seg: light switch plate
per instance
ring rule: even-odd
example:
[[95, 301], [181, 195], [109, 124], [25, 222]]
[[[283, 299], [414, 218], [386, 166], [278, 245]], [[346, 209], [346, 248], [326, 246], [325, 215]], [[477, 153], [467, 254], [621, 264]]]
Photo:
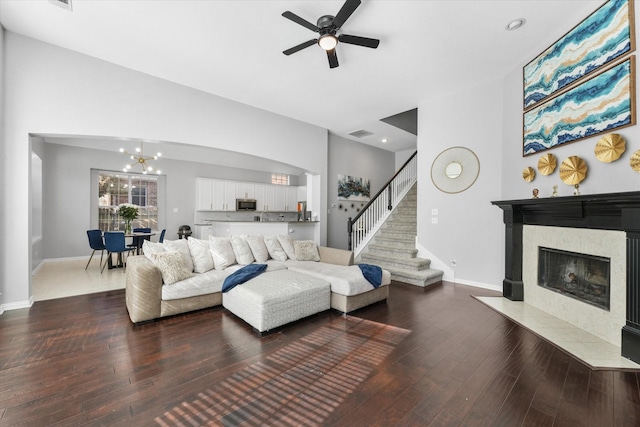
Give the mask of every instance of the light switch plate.
[[431, 220], [432, 220], [432, 224], [438, 224], [438, 218], [436, 217], [432, 217]]
[[439, 212], [437, 208], [435, 208], [431, 210], [431, 214], [432, 216], [436, 216], [440, 213]]

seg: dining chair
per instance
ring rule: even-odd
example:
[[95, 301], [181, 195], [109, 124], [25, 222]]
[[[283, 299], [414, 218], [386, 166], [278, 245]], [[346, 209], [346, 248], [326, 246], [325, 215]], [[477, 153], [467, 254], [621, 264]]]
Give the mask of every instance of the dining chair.
[[160, 236], [158, 242], [159, 243], [163, 243], [164, 238], [166, 231], [166, 229], [163, 229], [160, 234]]
[[103, 240], [102, 235], [102, 231], [98, 229], [94, 230], [87, 230], [87, 234], [89, 242], [90, 248], [93, 250], [89, 260], [85, 267], [85, 271], [89, 265], [96, 250], [101, 250], [100, 266], [102, 263], [104, 251], [106, 249]]
[[123, 232], [117, 231], [119, 232], [104, 232], [104, 241], [105, 247], [107, 251], [107, 258], [102, 266], [101, 274], [111, 258], [112, 253], [118, 253], [118, 265], [123, 267], [123, 273], [126, 268], [126, 262], [123, 256], [123, 252], [130, 252], [131, 248], [126, 245], [125, 240], [125, 236]]
[[[132, 243], [128, 245], [131, 250], [136, 250], [140, 247], [142, 246], [142, 240], [150, 240], [150, 236], [135, 236], [133, 237], [132, 238]], [[135, 228], [131, 231], [134, 233], [151, 233], [151, 228]]]

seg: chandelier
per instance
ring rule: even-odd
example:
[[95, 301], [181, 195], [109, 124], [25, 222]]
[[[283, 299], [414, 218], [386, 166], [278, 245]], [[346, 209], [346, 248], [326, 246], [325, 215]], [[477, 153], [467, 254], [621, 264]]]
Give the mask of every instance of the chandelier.
[[[143, 153], [143, 144], [141, 141], [140, 148], [135, 149], [136, 153], [132, 154], [126, 151], [124, 148], [120, 148], [119, 151], [128, 155], [130, 155], [130, 158], [133, 162], [133, 164], [127, 164], [123, 169], [124, 172], [129, 172], [136, 163], [141, 166], [143, 175], [150, 172], [154, 172], [154, 168], [146, 163], [152, 160], [157, 160], [161, 155], [160, 151], [153, 156], [145, 157]], [[161, 172], [158, 168], [155, 171], [156, 174], [160, 174]]]

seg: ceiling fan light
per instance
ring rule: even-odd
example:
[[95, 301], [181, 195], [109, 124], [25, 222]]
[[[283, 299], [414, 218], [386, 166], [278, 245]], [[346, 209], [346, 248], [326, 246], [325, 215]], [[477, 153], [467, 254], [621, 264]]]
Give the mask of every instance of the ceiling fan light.
[[334, 35], [330, 34], [325, 34], [318, 39], [318, 45], [323, 49], [327, 51], [334, 49], [337, 46], [338, 40]]

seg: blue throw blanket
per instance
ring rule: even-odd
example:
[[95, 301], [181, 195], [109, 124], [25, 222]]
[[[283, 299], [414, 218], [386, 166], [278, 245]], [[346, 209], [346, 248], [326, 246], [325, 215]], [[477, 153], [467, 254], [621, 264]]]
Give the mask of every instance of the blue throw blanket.
[[224, 293], [232, 289], [236, 286], [240, 284], [244, 283], [253, 278], [256, 277], [262, 273], [267, 269], [267, 264], [250, 264], [246, 266], [241, 268], [225, 278], [222, 288], [222, 292]]
[[366, 280], [372, 284], [374, 288], [378, 288], [382, 283], [382, 269], [378, 266], [366, 264], [357, 264]]

